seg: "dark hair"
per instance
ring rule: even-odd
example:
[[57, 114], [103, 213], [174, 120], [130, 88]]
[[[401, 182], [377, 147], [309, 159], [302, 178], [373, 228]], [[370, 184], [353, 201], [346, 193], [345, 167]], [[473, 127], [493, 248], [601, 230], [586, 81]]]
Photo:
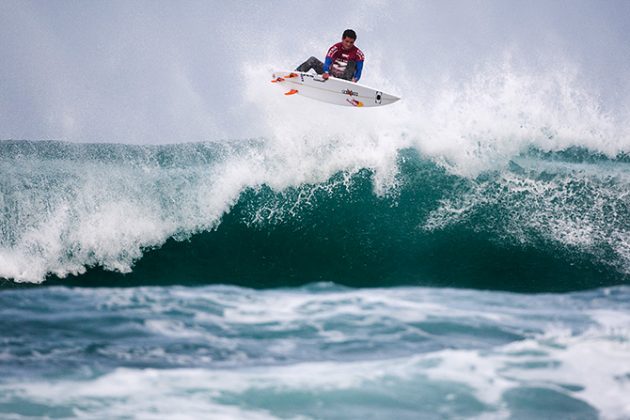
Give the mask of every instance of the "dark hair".
[[344, 39], [347, 37], [352, 38], [350, 39], [356, 40], [357, 36], [355, 31], [351, 29], [347, 29], [343, 32], [342, 39]]

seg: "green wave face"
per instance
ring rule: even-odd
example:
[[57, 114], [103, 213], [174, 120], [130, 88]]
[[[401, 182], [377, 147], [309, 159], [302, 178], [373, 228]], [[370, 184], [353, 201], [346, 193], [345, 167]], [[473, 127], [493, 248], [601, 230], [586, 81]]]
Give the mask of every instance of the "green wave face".
[[[265, 288], [328, 281], [351, 286], [426, 285], [537, 292], [574, 290], [629, 282], [630, 265], [630, 171], [626, 155], [609, 158], [578, 147], [552, 153], [533, 149], [511, 159], [507, 165], [469, 177], [453, 174], [444, 162], [429, 158], [412, 149], [401, 149], [395, 157], [396, 169], [386, 188], [381, 188], [376, 169], [358, 166], [339, 170], [320, 180], [321, 174], [281, 183], [267, 175], [234, 179], [234, 174], [252, 173], [251, 163], [265, 147], [263, 139], [244, 142], [168, 146], [84, 145], [44, 142], [4, 142], [1, 146], [2, 236], [0, 244], [0, 276], [16, 282], [110, 286], [150, 284], [205, 284], [222, 283]], [[262, 159], [266, 171], [283, 169]]]

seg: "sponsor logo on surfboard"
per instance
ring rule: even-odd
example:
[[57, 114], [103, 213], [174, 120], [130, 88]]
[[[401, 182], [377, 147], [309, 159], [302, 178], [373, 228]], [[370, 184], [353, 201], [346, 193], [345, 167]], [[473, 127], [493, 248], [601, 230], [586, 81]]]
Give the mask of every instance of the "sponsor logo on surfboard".
[[358, 92], [355, 92], [349, 89], [344, 89], [346, 90], [342, 90], [341, 93], [346, 94], [352, 96], [358, 96]]
[[352, 105], [358, 107], [363, 107], [363, 103], [355, 99], [351, 99], [349, 98], [345, 100], [350, 103]]

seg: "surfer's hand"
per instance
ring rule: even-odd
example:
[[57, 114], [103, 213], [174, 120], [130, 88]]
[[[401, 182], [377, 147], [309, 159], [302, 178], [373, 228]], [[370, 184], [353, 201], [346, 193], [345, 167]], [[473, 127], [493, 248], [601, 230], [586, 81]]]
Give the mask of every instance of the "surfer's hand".
[[352, 82], [356, 83], [357, 81], [357, 79], [356, 78], [352, 78]]
[[322, 77], [325, 81], [326, 80], [329, 78], [329, 74], [327, 73], [323, 73]]

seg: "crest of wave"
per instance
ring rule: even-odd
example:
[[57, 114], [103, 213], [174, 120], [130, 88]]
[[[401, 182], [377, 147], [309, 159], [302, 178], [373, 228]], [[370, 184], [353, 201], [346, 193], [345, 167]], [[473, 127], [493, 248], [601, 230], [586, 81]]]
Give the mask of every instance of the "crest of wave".
[[[397, 188], [398, 150], [413, 147], [456, 174], [472, 178], [481, 172], [504, 167], [510, 159], [531, 147], [546, 150], [558, 150], [573, 146], [580, 146], [612, 156], [628, 147], [619, 120], [601, 110], [595, 97], [580, 87], [576, 71], [564, 69], [536, 73], [516, 70], [508, 63], [483, 68], [468, 80], [455, 82], [446, 78], [435, 84], [414, 81], [403, 69], [392, 69], [386, 74], [380, 71], [382, 58], [374, 53], [366, 83], [403, 96], [403, 101], [384, 108], [364, 109], [336, 107], [299, 97], [286, 97], [268, 81], [272, 65], [248, 65], [247, 83], [243, 92], [242, 122], [259, 134], [257, 140], [225, 142], [217, 158], [204, 164], [161, 167], [149, 151], [137, 161], [123, 157], [99, 162], [58, 160], [3, 163], [4, 185], [10, 193], [4, 195], [3, 238], [0, 244], [0, 276], [23, 281], [42, 281], [48, 272], [63, 276], [84, 271], [86, 266], [99, 265], [111, 270], [129, 271], [146, 247], [159, 246], [171, 237], [185, 238], [194, 233], [216, 227], [222, 215], [230, 209], [244, 189], [265, 184], [278, 192], [286, 188], [324, 182], [340, 170], [351, 174], [365, 167], [373, 171], [375, 194], [384, 194]], [[176, 151], [182, 162], [199, 151], [193, 147], [180, 144]]]
[[382, 192], [394, 183], [396, 150], [412, 147], [441, 164], [454, 174], [473, 177], [484, 171], [502, 168], [514, 157], [532, 148], [547, 151], [556, 151], [578, 146], [613, 157], [627, 150], [630, 141], [625, 122], [628, 118], [619, 112], [604, 112], [596, 94], [589, 91], [581, 80], [577, 67], [564, 64], [537, 71], [515, 67], [509, 57], [498, 63], [490, 63], [478, 69], [468, 78], [457, 80], [445, 77], [436, 82], [419, 79], [403, 68], [393, 68], [386, 74], [379, 63], [383, 61], [377, 54], [366, 67], [365, 83], [402, 96], [402, 100], [388, 107], [359, 109], [329, 105], [298, 96], [284, 97], [281, 90], [268, 83], [273, 65], [248, 65], [246, 96], [257, 111], [257, 123], [269, 141], [269, 146], [287, 159], [296, 159], [294, 167], [305, 175], [324, 172], [327, 177], [332, 171], [365, 167], [373, 169], [376, 174], [376, 192]]

